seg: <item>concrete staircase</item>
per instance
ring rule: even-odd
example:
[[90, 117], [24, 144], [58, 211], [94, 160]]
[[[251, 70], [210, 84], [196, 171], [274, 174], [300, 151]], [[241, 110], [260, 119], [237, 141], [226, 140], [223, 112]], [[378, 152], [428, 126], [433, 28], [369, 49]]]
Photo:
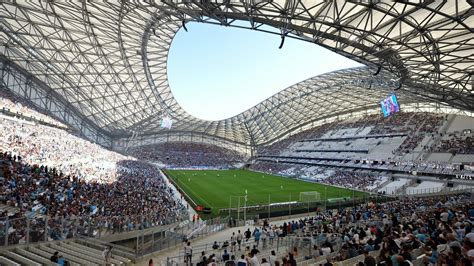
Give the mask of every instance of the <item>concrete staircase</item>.
[[[76, 239], [72, 240], [68, 240], [51, 242], [30, 245], [11, 247], [4, 250], [0, 250], [0, 265], [58, 265], [50, 261], [51, 256], [57, 251], [62, 257], [72, 265], [105, 265], [105, 261], [102, 253], [107, 244], [88, 239]], [[111, 263], [115, 265], [131, 265], [135, 255], [119, 247], [120, 248], [112, 248], [112, 256]]]

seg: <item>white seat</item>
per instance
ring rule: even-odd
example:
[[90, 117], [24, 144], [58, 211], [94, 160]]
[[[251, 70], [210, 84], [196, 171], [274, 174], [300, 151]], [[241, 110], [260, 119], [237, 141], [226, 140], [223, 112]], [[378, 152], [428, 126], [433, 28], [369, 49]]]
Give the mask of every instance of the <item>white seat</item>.
[[[92, 264], [90, 261], [84, 260], [81, 258], [76, 257], [66, 253], [67, 254], [61, 254], [65, 259], [71, 262], [73, 262], [80, 265], [95, 265], [97, 264]], [[53, 253], [57, 251], [53, 249], [44, 245], [41, 245], [40, 248], [41, 249], [50, 253], [52, 254], [50, 255], [55, 254]]]
[[[81, 247], [77, 247], [69, 243], [65, 243], [63, 242], [59, 244], [62, 247], [75, 252], [78, 253], [83, 254], [83, 255], [88, 257], [97, 259], [105, 262], [103, 258], [103, 257], [102, 253], [96, 250], [98, 252], [92, 252], [89, 250], [85, 249]], [[112, 259], [111, 258], [111, 263], [116, 264], [123, 264], [123, 262], [119, 260], [116, 259], [114, 255]]]
[[19, 254], [15, 253], [11, 251], [7, 251], [9, 252], [4, 253], [5, 255], [14, 260], [21, 263], [22, 264], [37, 266], [41, 266], [41, 264], [37, 262], [27, 258]]
[[[98, 254], [102, 256], [102, 251], [100, 250], [89, 247], [75, 242], [67, 242], [69, 245], [80, 249], [86, 251], [87, 251]], [[123, 263], [128, 264], [126, 263], [131, 263], [131, 259], [114, 254], [113, 253], [113, 258]]]
[[1, 256], [0, 257], [0, 264], [3, 265], [21, 266], [21, 264], [17, 263], [16, 262], [9, 259], [5, 257]]
[[105, 264], [105, 260], [89, 256], [75, 251], [56, 244], [52, 244], [49, 246], [53, 249], [60, 251], [63, 255], [68, 254], [71, 256], [79, 258], [90, 263], [96, 263], [100, 265], [103, 264]]
[[[28, 247], [28, 251], [30, 251], [30, 252], [46, 258], [51, 259], [49, 258], [53, 255], [51, 253], [40, 249], [35, 247], [30, 247], [32, 246]], [[68, 260], [71, 266], [80, 266], [81, 264], [77, 262], [70, 260]]]
[[50, 258], [39, 255], [23, 249], [18, 248], [18, 249], [15, 250], [15, 252], [23, 256], [31, 259], [40, 263], [44, 265], [53, 266], [57, 264], [52, 262], [51, 263]]

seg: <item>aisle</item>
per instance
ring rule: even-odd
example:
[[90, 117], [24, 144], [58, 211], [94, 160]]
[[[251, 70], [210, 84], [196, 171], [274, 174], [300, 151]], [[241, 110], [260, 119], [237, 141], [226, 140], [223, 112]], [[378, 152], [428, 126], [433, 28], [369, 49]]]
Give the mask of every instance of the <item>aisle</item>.
[[[240, 229], [242, 233], [248, 229], [249, 229], [253, 232], [256, 226], [247, 224], [249, 225], [244, 226], [228, 228], [224, 230], [210, 235], [200, 239], [195, 240], [191, 240], [191, 247], [197, 247], [207, 245], [212, 246], [213, 241], [222, 242], [226, 240], [230, 242], [230, 238], [233, 232], [237, 233]], [[151, 257], [154, 261], [154, 265], [165, 265], [167, 257], [173, 257], [178, 256], [180, 251], [182, 251], [184, 244], [183, 245]], [[280, 217], [280, 220], [275, 220], [270, 222], [271, 225], [281, 225], [285, 222], [291, 222], [303, 217], [307, 217], [307, 215], [297, 215], [290, 218], [288, 216]], [[150, 257], [138, 261], [136, 265], [140, 265], [147, 266], [149, 261]], [[200, 256], [200, 251], [198, 254], [194, 253], [193, 258]]]

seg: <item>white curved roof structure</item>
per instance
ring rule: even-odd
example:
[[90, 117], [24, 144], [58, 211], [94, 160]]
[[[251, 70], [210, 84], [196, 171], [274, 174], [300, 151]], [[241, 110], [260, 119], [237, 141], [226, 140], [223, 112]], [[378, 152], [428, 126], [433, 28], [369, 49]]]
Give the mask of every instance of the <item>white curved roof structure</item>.
[[[421, 1], [403, 3], [366, 1], [349, 2], [345, 1], [285, 0], [263, 1], [256, 0], [198, 1], [167, 1], [74, 2], [19, 1], [0, 3], [0, 54], [2, 87], [30, 100], [39, 107], [78, 131], [84, 136], [105, 146], [122, 148], [130, 143], [137, 145], [178, 136], [250, 147], [270, 142], [306, 124], [329, 117], [376, 108], [378, 101], [396, 87], [401, 103], [427, 103], [453, 107], [461, 110], [474, 111], [473, 73], [474, 69], [474, 8], [466, 1]], [[262, 25], [272, 25], [281, 36], [283, 47], [285, 38], [296, 38], [318, 44], [364, 64], [369, 67], [338, 71], [303, 81], [287, 89], [239, 115], [220, 121], [206, 121], [195, 118], [185, 112], [174, 99], [167, 81], [166, 65], [169, 47], [176, 32], [189, 21], [244, 27], [236, 21], [246, 21], [247, 28], [259, 31]], [[171, 130], [160, 129], [160, 121], [164, 115], [172, 117], [175, 122]]]

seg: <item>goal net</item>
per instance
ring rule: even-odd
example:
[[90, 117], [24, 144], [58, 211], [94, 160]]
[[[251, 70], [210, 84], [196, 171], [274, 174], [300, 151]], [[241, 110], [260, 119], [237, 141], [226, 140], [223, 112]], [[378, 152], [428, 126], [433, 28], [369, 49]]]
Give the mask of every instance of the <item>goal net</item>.
[[310, 191], [306, 192], [300, 192], [300, 201], [305, 202], [316, 201], [320, 200], [320, 193], [316, 191]]

